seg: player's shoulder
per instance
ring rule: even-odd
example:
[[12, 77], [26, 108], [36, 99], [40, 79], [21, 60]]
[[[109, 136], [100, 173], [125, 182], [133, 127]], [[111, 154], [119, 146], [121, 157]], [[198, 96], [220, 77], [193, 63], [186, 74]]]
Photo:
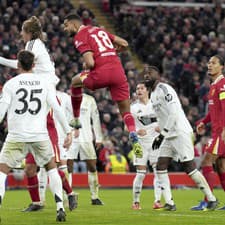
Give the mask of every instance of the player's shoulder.
[[225, 77], [224, 77], [217, 83], [215, 83], [219, 85], [217, 86], [224, 86], [225, 84]]
[[157, 88], [163, 92], [165, 94], [167, 94], [170, 88], [170, 86], [168, 84], [161, 82], [157, 85]]
[[133, 106], [134, 106], [140, 103], [138, 99], [137, 99], [133, 101], [132, 101], [130, 105]]
[[130, 106], [132, 111], [136, 111], [139, 107], [140, 109], [140, 101], [138, 100], [134, 100], [136, 101], [131, 102]]
[[25, 49], [29, 51], [34, 51], [32, 50], [36, 49], [40, 50], [44, 45], [43, 41], [42, 41], [39, 39], [33, 39], [29, 41], [26, 43], [26, 45]]

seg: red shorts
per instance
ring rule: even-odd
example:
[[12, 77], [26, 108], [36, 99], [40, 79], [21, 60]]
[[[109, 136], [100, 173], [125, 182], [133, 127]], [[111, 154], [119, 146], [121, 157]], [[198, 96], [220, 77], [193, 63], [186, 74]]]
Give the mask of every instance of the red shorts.
[[55, 127], [48, 127], [48, 131], [50, 138], [53, 148], [55, 156], [55, 161], [56, 163], [60, 162], [60, 150], [58, 144], [58, 137], [57, 132]]
[[32, 154], [30, 153], [28, 153], [26, 157], [25, 163], [28, 164], [36, 164], [36, 162]]
[[101, 69], [90, 71], [83, 71], [80, 75], [80, 77], [85, 87], [89, 89], [94, 90], [102, 88], [109, 88], [111, 95], [113, 101], [119, 101], [129, 99], [130, 96], [129, 91], [129, 87], [126, 76], [123, 69], [124, 68], [116, 67], [116, 69]]
[[220, 157], [225, 157], [225, 144], [223, 140], [221, 138], [221, 134], [213, 135], [211, 139], [209, 141], [205, 149], [205, 151], [212, 154], [217, 155]]

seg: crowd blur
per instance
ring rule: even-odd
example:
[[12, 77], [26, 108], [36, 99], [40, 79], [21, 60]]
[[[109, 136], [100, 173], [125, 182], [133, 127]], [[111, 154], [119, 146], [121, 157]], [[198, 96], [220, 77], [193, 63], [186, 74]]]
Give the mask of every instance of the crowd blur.
[[[210, 81], [206, 74], [206, 64], [209, 57], [214, 54], [220, 54], [224, 56], [225, 52], [225, 27], [224, 12], [218, 4], [216, 8], [205, 7], [203, 8], [181, 8], [175, 7], [171, 8], [161, 7], [148, 8], [132, 7], [124, 3], [127, 1], [110, 1], [110, 12], [114, 19], [116, 33], [122, 37], [128, 40], [133, 52], [135, 52], [144, 63], [158, 66], [160, 68], [163, 80], [172, 84], [176, 89], [179, 95], [186, 114], [193, 127], [197, 119], [204, 115], [206, 110], [207, 94], [209, 89]], [[0, 55], [9, 58], [15, 58], [18, 51], [25, 47], [20, 38], [20, 33], [22, 22], [32, 15], [36, 15], [40, 20], [42, 24], [46, 39], [46, 45], [55, 63], [56, 73], [60, 80], [58, 88], [63, 91], [68, 91], [70, 84], [71, 78], [81, 70], [82, 66], [82, 58], [75, 50], [72, 41], [72, 37], [67, 37], [63, 31], [63, 18], [74, 8], [69, 0], [60, 0], [56, 1], [52, 0], [45, 1], [31, 0], [1, 0], [0, 11]], [[103, 172], [108, 161], [109, 155], [119, 151], [126, 157], [132, 171], [132, 161], [131, 146], [128, 139], [128, 134], [124, 127], [123, 122], [116, 105], [112, 102], [108, 91], [103, 89], [93, 92], [84, 90], [94, 96], [98, 104], [101, 120], [103, 133], [105, 138], [103, 149], [99, 153], [98, 169]], [[132, 100], [136, 100], [135, 93], [135, 89], [139, 73], [131, 56], [130, 50], [119, 54], [125, 69], [130, 86], [130, 92]], [[83, 20], [84, 24], [89, 24], [98, 25], [97, 19], [91, 10], [81, 3], [77, 11]], [[2, 85], [18, 72], [5, 67], [0, 66], [0, 84]], [[7, 125], [5, 121], [0, 126], [0, 142], [4, 140], [7, 129]], [[199, 147], [204, 142], [198, 136], [195, 140]], [[180, 170], [174, 163], [170, 170]]]

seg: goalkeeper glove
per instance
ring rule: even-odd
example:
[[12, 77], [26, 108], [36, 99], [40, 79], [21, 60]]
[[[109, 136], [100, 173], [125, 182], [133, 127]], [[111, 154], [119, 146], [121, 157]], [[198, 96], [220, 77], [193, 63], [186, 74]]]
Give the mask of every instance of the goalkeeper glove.
[[71, 120], [69, 124], [72, 128], [76, 129], [80, 129], [82, 127], [80, 122], [78, 118], [75, 118]]

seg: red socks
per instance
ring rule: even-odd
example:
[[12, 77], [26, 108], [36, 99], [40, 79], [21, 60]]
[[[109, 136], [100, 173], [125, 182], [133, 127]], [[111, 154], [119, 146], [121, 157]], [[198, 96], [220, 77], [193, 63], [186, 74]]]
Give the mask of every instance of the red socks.
[[213, 189], [215, 184], [216, 176], [216, 172], [215, 174], [214, 170], [212, 166], [205, 166], [203, 167], [202, 168], [202, 172], [208, 183], [211, 190], [213, 191]]
[[60, 176], [62, 181], [63, 189], [67, 194], [71, 194], [73, 191], [70, 185], [69, 184], [69, 183], [66, 177], [64, 172], [62, 170], [58, 169], [58, 172]]
[[80, 107], [82, 100], [82, 88], [80, 87], [76, 87], [76, 88], [72, 86], [71, 87], [71, 102], [72, 104], [74, 117], [78, 118], [80, 115]]
[[129, 132], [134, 132], [134, 131], [136, 132], [135, 122], [134, 118], [130, 112], [126, 112], [124, 113], [123, 113], [122, 117], [125, 124]]
[[218, 174], [219, 176], [220, 182], [223, 189], [225, 192], [225, 173], [221, 173], [223, 174]]
[[28, 186], [27, 186], [30, 196], [32, 200], [32, 202], [40, 202], [39, 192], [38, 185], [38, 179], [36, 174], [35, 176], [31, 177], [32, 178], [27, 177]]

